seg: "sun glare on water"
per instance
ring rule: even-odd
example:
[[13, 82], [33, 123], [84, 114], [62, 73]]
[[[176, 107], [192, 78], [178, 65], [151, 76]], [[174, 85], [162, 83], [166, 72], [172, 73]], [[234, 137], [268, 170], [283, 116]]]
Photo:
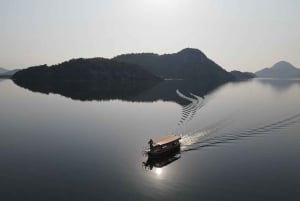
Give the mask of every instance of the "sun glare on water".
[[160, 175], [162, 174], [162, 168], [156, 168], [155, 170], [155, 174], [159, 176]]

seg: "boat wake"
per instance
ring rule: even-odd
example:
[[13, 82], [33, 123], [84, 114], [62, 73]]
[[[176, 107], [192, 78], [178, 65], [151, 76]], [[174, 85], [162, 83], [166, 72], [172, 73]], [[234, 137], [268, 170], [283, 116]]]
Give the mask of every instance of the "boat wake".
[[[260, 135], [270, 134], [276, 131], [284, 129], [295, 125], [300, 123], [300, 113], [299, 113], [268, 124], [264, 124], [250, 129], [241, 128], [233, 130], [232, 125], [234, 119], [227, 118], [207, 127], [192, 131], [188, 133], [184, 132], [174, 132], [177, 133], [184, 133], [181, 136], [181, 152], [186, 152], [201, 149], [205, 147], [217, 146], [218, 145], [228, 143], [233, 141], [240, 140]], [[188, 125], [189, 121], [193, 120], [197, 113], [205, 104], [204, 98], [203, 98], [189, 92], [189, 96], [185, 95], [178, 90], [176, 90], [177, 95], [186, 100], [190, 101], [190, 104], [183, 106], [181, 111], [182, 115], [177, 125], [180, 130], [184, 130]]]
[[182, 98], [187, 100], [191, 102], [191, 103], [187, 105], [182, 107], [182, 113], [181, 118], [178, 123], [177, 125], [180, 127], [184, 126], [186, 124], [193, 119], [199, 109], [200, 110], [204, 105], [204, 98], [202, 98], [194, 94], [190, 93], [191, 98], [183, 94], [178, 90], [175, 92]]
[[273, 133], [280, 130], [296, 125], [300, 123], [300, 113], [295, 115], [291, 116], [282, 120], [269, 124], [254, 128], [242, 130], [229, 131], [227, 126], [229, 125], [228, 122], [220, 122], [213, 126], [208, 128], [201, 129], [192, 133], [188, 134], [182, 136], [181, 144], [182, 144], [181, 148], [181, 152], [186, 152], [194, 150], [198, 150], [207, 147], [216, 146], [222, 144], [228, 143], [234, 141], [252, 137], [260, 135], [264, 135]]

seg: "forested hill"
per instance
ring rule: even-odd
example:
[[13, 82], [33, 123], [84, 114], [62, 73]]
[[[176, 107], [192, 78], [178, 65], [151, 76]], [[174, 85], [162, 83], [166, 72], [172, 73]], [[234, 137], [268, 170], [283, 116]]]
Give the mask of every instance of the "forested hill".
[[107, 59], [101, 58], [81, 59], [73, 59], [69, 61], [56, 65], [50, 66], [44, 65], [32, 67], [22, 70], [16, 73], [13, 77], [14, 80], [26, 80], [31, 82], [60, 81], [159, 81], [160, 78], [134, 64], [127, 64], [122, 62], [114, 61]]
[[234, 77], [220, 66], [211, 60], [203, 53], [199, 49], [187, 48], [173, 54], [167, 54], [161, 55], [150, 53], [123, 54], [112, 59], [115, 60], [139, 65], [144, 69], [151, 72], [156, 75], [165, 78], [178, 79], [193, 80], [197, 80], [203, 82], [223, 83], [234, 80]]

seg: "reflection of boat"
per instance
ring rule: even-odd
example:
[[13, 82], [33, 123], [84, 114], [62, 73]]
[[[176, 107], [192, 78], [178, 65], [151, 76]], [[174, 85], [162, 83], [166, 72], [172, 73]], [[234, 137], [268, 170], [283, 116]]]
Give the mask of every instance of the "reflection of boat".
[[161, 168], [177, 160], [181, 157], [180, 153], [180, 149], [177, 149], [177, 151], [172, 153], [173, 154], [166, 155], [162, 157], [151, 157], [149, 156], [146, 162], [143, 162], [145, 168], [149, 168], [151, 171], [153, 167], [157, 168]]
[[173, 134], [169, 135], [167, 135], [154, 140], [150, 139], [148, 143], [150, 148], [147, 152], [148, 156], [151, 157], [162, 157], [171, 154], [180, 150], [180, 144], [179, 139], [180, 141], [181, 137]]

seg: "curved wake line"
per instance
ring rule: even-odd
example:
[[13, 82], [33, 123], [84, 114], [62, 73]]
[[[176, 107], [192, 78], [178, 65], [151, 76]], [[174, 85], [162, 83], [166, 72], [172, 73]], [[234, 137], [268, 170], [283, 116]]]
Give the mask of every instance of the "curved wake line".
[[181, 141], [182, 145], [181, 152], [186, 152], [194, 150], [198, 150], [206, 147], [217, 146], [217, 145], [229, 143], [233, 141], [240, 140], [260, 135], [264, 135], [269, 134], [273, 132], [285, 129], [300, 124], [300, 114], [297, 114], [282, 120], [256, 128], [249, 129], [242, 131], [234, 131], [221, 134], [218, 132], [225, 128], [219, 123], [212, 127], [213, 128], [208, 128], [197, 131], [189, 135], [183, 136]]
[[185, 95], [178, 90], [176, 90], [177, 95], [182, 98], [191, 102], [191, 103], [187, 105], [182, 107], [182, 114], [180, 119], [177, 125], [181, 127], [182, 126], [183, 126], [187, 123], [193, 119], [199, 109], [200, 110], [204, 105], [204, 99], [194, 94], [190, 93], [190, 95], [193, 97], [189, 97]]
[[184, 95], [185, 94], [182, 94], [177, 88], [176, 92], [178, 95], [179, 96], [182, 98], [192, 102], [196, 100], [194, 99], [189, 97]]

